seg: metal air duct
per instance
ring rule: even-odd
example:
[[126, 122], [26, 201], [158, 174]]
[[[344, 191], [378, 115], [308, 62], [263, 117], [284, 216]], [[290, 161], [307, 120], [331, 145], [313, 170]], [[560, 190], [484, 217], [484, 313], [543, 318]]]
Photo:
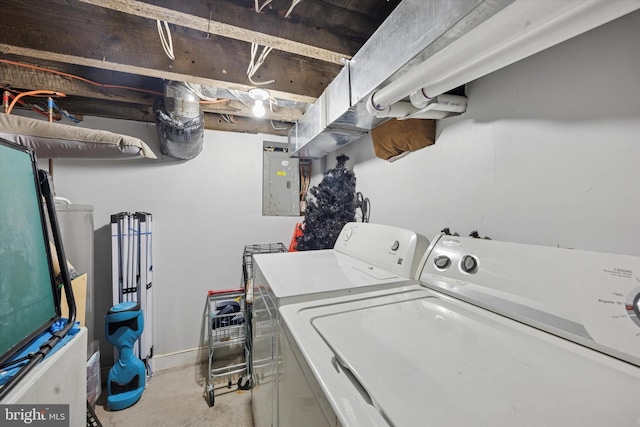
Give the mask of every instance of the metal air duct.
[[440, 118], [463, 112], [466, 107], [466, 99], [440, 96], [446, 92], [640, 8], [639, 0], [454, 0], [403, 0], [288, 134], [292, 156], [318, 158], [360, 137], [390, 118]]

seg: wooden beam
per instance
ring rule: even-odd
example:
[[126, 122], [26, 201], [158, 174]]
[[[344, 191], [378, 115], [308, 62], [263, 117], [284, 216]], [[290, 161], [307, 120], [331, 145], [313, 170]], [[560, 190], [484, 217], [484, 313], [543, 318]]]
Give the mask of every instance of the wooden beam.
[[[210, 103], [212, 104], [203, 103], [202, 107], [205, 112], [223, 114], [227, 114], [246, 117], [254, 117], [250, 107], [237, 100], [229, 100], [222, 103]], [[288, 107], [276, 106], [272, 112], [268, 107], [263, 119], [268, 120], [272, 120], [284, 122], [294, 122], [298, 120], [303, 116], [304, 110]]]
[[[58, 106], [74, 116], [90, 116], [153, 123], [155, 122], [155, 117], [152, 105], [144, 104], [135, 104], [117, 101], [110, 102], [94, 99], [75, 97], [73, 98], [59, 98], [55, 101]], [[66, 119], [61, 120], [66, 121]]]
[[[155, 23], [151, 24], [149, 20], [77, 2], [54, 0], [41, 3], [35, 12], [23, 1], [9, 0], [10, 5], [3, 10], [3, 19], [0, 25], [0, 52], [133, 74], [137, 74], [160, 79], [192, 82], [212, 87], [246, 91], [254, 85], [245, 77], [250, 55], [250, 44], [214, 35], [207, 40], [200, 32], [179, 27], [173, 31], [174, 48], [176, 59], [172, 61], [163, 52]], [[266, 87], [275, 98], [307, 103], [313, 102], [341, 69], [339, 66], [277, 51], [273, 51], [253, 79], [257, 81], [272, 79], [277, 81]], [[64, 20], [59, 19], [63, 12]]]
[[235, 119], [235, 123], [228, 123], [218, 115], [210, 114], [205, 114], [205, 129], [232, 132], [247, 133], [256, 134], [260, 133], [264, 134], [286, 136], [288, 133], [289, 126], [283, 123], [273, 123], [267, 120], [245, 117], [239, 117]]
[[[140, 105], [118, 102], [106, 103], [98, 100], [76, 98], [72, 99], [61, 98], [56, 100], [57, 104], [71, 114], [77, 116], [82, 112], [87, 116], [93, 116], [151, 123], [155, 123], [155, 117], [152, 107], [147, 105]], [[233, 117], [233, 123], [226, 122], [220, 115], [213, 113], [205, 113], [204, 129], [222, 131], [257, 134], [258, 133], [286, 136], [291, 125], [286, 123], [278, 122], [247, 117]], [[61, 123], [68, 123], [67, 119], [63, 118]]]
[[[210, 87], [234, 90], [246, 92], [256, 86], [211, 79], [167, 71], [163, 71], [102, 60], [99, 60], [52, 52], [16, 46], [0, 43], [0, 53], [9, 54], [28, 57], [45, 60], [91, 67], [101, 68], [107, 70], [144, 75], [150, 77], [154, 77], [166, 80], [183, 81], [199, 84]], [[293, 94], [279, 91], [269, 90], [270, 94], [275, 98], [304, 103], [312, 103], [317, 99], [314, 97]]]
[[[260, 13], [255, 13], [255, 0], [192, 0], [186, 1], [164, 0], [141, 0], [147, 3], [207, 19], [211, 18], [229, 25], [256, 30], [262, 33], [353, 56], [369, 38], [387, 16], [386, 7], [384, 11], [376, 11], [379, 15], [368, 14], [372, 2], [378, 3], [379, 0], [360, 0], [354, 4], [341, 0], [335, 2], [338, 6], [327, 0], [305, 0], [296, 6], [288, 18], [284, 16], [292, 4], [292, 0], [275, 0], [268, 4]], [[387, 0], [384, 4], [396, 3], [400, 0]], [[259, 0], [262, 5], [265, 0]]]
[[[62, 92], [69, 96], [78, 96], [100, 100], [120, 102], [149, 106], [153, 106], [154, 101], [163, 93], [155, 96], [147, 93], [142, 93], [125, 89], [104, 89], [82, 81], [47, 72], [5, 63], [0, 59], [0, 85], [4, 85], [24, 89], [47, 89]], [[205, 112], [228, 114], [239, 116], [252, 117], [251, 107], [237, 100], [232, 99], [217, 103], [202, 103], [202, 107]], [[305, 111], [300, 109], [280, 106], [276, 106], [273, 112], [268, 109], [265, 119], [287, 122], [292, 122], [300, 119]]]
[[[31, 90], [40, 89], [46, 89], [65, 93], [66, 95], [77, 96], [81, 96], [100, 100], [152, 105], [155, 99], [162, 94], [162, 87], [159, 88], [159, 95], [155, 95], [147, 92], [141, 92], [118, 88], [111, 88], [107, 89], [82, 81], [57, 74], [31, 68], [0, 62], [0, 85], [10, 86], [16, 88]], [[0, 61], [5, 60], [0, 57]]]
[[317, 47], [272, 35], [224, 23], [217, 20], [217, 15], [210, 19], [196, 16], [170, 9], [134, 0], [79, 0], [79, 1], [97, 6], [154, 20], [158, 20], [200, 31], [209, 35], [217, 35], [251, 43], [256, 43], [262, 46], [268, 46], [282, 51], [337, 64], [344, 64], [344, 59], [350, 59], [351, 55]]

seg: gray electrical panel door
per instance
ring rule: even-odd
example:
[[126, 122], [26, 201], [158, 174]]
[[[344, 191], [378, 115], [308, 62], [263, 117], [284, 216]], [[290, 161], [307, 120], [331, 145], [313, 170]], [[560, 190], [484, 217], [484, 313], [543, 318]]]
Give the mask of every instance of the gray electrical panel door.
[[268, 216], [300, 216], [300, 192], [299, 159], [289, 157], [288, 152], [265, 147], [263, 154], [263, 215]]

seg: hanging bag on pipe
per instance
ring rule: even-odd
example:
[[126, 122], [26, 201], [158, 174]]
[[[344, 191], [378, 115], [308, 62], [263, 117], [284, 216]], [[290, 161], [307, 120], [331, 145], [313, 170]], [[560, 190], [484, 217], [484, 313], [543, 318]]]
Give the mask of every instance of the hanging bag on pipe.
[[411, 152], [426, 147], [435, 143], [435, 120], [424, 119], [400, 120], [392, 119], [373, 129], [371, 133], [371, 137], [373, 142], [374, 151], [377, 157], [391, 162], [399, 159], [405, 156]]

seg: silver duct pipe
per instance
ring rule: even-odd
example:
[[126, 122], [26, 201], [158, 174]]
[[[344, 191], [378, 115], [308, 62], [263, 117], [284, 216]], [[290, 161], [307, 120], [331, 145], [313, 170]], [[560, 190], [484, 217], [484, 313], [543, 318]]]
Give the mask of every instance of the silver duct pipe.
[[400, 119], [417, 118], [439, 119], [465, 111], [467, 100], [446, 93], [467, 83], [640, 8], [640, 0], [440, 0], [436, 1], [403, 0], [305, 114], [289, 133], [290, 152], [293, 156], [319, 158], [356, 139], [393, 117]]
[[187, 160], [194, 158], [202, 151], [204, 132], [204, 113], [199, 104], [199, 98], [181, 82], [170, 82], [165, 85], [164, 99], [155, 103], [154, 108], [156, 119], [156, 129], [162, 154], [176, 159]]

